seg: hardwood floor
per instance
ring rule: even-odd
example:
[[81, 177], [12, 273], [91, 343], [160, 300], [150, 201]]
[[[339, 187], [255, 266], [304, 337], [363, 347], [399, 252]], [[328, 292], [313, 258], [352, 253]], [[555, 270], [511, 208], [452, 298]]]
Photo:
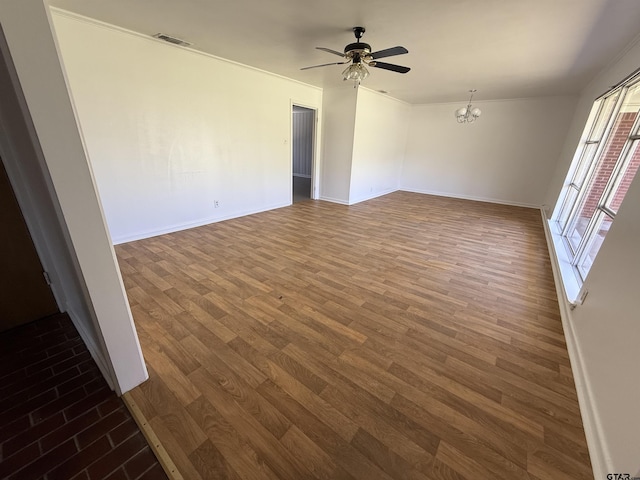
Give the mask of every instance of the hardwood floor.
[[537, 210], [398, 192], [353, 206], [311, 201], [272, 211], [118, 246], [117, 253], [151, 379], [131, 392], [185, 479], [282, 479], [593, 479], [562, 327], [540, 215]]

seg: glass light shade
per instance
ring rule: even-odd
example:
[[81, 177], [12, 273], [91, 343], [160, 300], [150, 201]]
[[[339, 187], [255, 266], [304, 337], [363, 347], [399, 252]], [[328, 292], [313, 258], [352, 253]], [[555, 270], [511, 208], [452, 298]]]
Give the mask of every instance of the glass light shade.
[[476, 91], [476, 89], [469, 90], [471, 95], [469, 99], [468, 104], [464, 107], [460, 108], [455, 111], [455, 115], [458, 123], [473, 123], [481, 114], [481, 109], [472, 106], [473, 95]]
[[353, 63], [342, 72], [344, 80], [352, 80], [358, 83], [365, 79], [369, 76], [369, 73], [365, 66], [361, 63]]

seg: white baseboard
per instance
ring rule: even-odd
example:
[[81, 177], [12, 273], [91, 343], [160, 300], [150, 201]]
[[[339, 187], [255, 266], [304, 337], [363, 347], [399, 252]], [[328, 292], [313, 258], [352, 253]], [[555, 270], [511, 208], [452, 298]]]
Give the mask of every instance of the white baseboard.
[[169, 225], [160, 229], [134, 233], [122, 236], [112, 237], [112, 242], [115, 245], [148, 238], [198, 227], [210, 224], [241, 217], [275, 209], [285, 207], [290, 205], [290, 203], [268, 205], [270, 206], [254, 209], [234, 212], [230, 214], [220, 216], [203, 218], [190, 222], [179, 224]]
[[325, 196], [320, 196], [319, 199], [320, 200], [329, 202], [334, 203], [345, 205], [349, 205], [349, 202], [344, 200]]
[[350, 199], [349, 205], [353, 205], [364, 201], [370, 200], [374, 198], [380, 197], [394, 192], [398, 190], [396, 189], [389, 189], [384, 191], [373, 193], [370, 195], [364, 196], [352, 201]]
[[[289, 203], [275, 204], [260, 208], [240, 211], [225, 215], [213, 217], [209, 217], [185, 223], [169, 225], [160, 229], [137, 232], [125, 235], [112, 237], [113, 244], [116, 245], [129, 242], [198, 227], [214, 223], [284, 207], [289, 206]], [[401, 189], [391, 189], [380, 192], [351, 201], [325, 196], [321, 196], [317, 199], [321, 200], [344, 205], [352, 205], [398, 191], [402, 191], [470, 200], [533, 208], [540, 208], [539, 205], [524, 204], [493, 199], [478, 197], [456, 195], [447, 193], [413, 189], [399, 188]]]
[[560, 266], [550, 227], [543, 208], [541, 208], [541, 215], [554, 278], [564, 334], [577, 393], [580, 411], [595, 479], [607, 478], [607, 474], [614, 471], [613, 467], [607, 461], [608, 456], [606, 446], [600, 425], [599, 418], [595, 409], [589, 381], [585, 371], [584, 362], [579, 343], [573, 328], [572, 311], [573, 305], [567, 298], [560, 270]]
[[509, 201], [500, 199], [458, 194], [454, 193], [408, 188], [401, 187], [397, 190], [402, 191], [431, 195], [468, 200], [514, 206], [540, 209], [540, 205]]

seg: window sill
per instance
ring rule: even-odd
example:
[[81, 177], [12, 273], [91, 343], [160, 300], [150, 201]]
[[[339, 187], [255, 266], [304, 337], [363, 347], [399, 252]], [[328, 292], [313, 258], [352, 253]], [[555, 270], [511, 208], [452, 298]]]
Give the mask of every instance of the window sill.
[[579, 297], [582, 284], [578, 278], [574, 268], [571, 263], [561, 236], [556, 230], [556, 223], [552, 220], [547, 220], [550, 234], [551, 233], [555, 255], [561, 278], [564, 292], [569, 303], [575, 304]]

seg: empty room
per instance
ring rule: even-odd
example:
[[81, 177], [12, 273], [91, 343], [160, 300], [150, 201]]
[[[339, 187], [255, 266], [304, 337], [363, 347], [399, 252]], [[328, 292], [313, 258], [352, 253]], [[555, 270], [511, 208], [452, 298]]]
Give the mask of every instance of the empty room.
[[[68, 410], [41, 419], [30, 412], [28, 428], [7, 427], [0, 438], [0, 473], [8, 478], [67, 478], [284, 479], [616, 479], [640, 477], [640, 387], [637, 380], [640, 321], [635, 303], [640, 267], [640, 179], [640, 4], [634, 0], [321, 2], [196, 1], [2, 0], [0, 4], [0, 79], [7, 96], [0, 107], [0, 157], [42, 269], [55, 318], [66, 315], [104, 388], [132, 415], [149, 460], [135, 476], [135, 462], [101, 452], [85, 431], [73, 432], [73, 452], [58, 460], [42, 438], [71, 430]], [[8, 253], [4, 265], [21, 267]]]

